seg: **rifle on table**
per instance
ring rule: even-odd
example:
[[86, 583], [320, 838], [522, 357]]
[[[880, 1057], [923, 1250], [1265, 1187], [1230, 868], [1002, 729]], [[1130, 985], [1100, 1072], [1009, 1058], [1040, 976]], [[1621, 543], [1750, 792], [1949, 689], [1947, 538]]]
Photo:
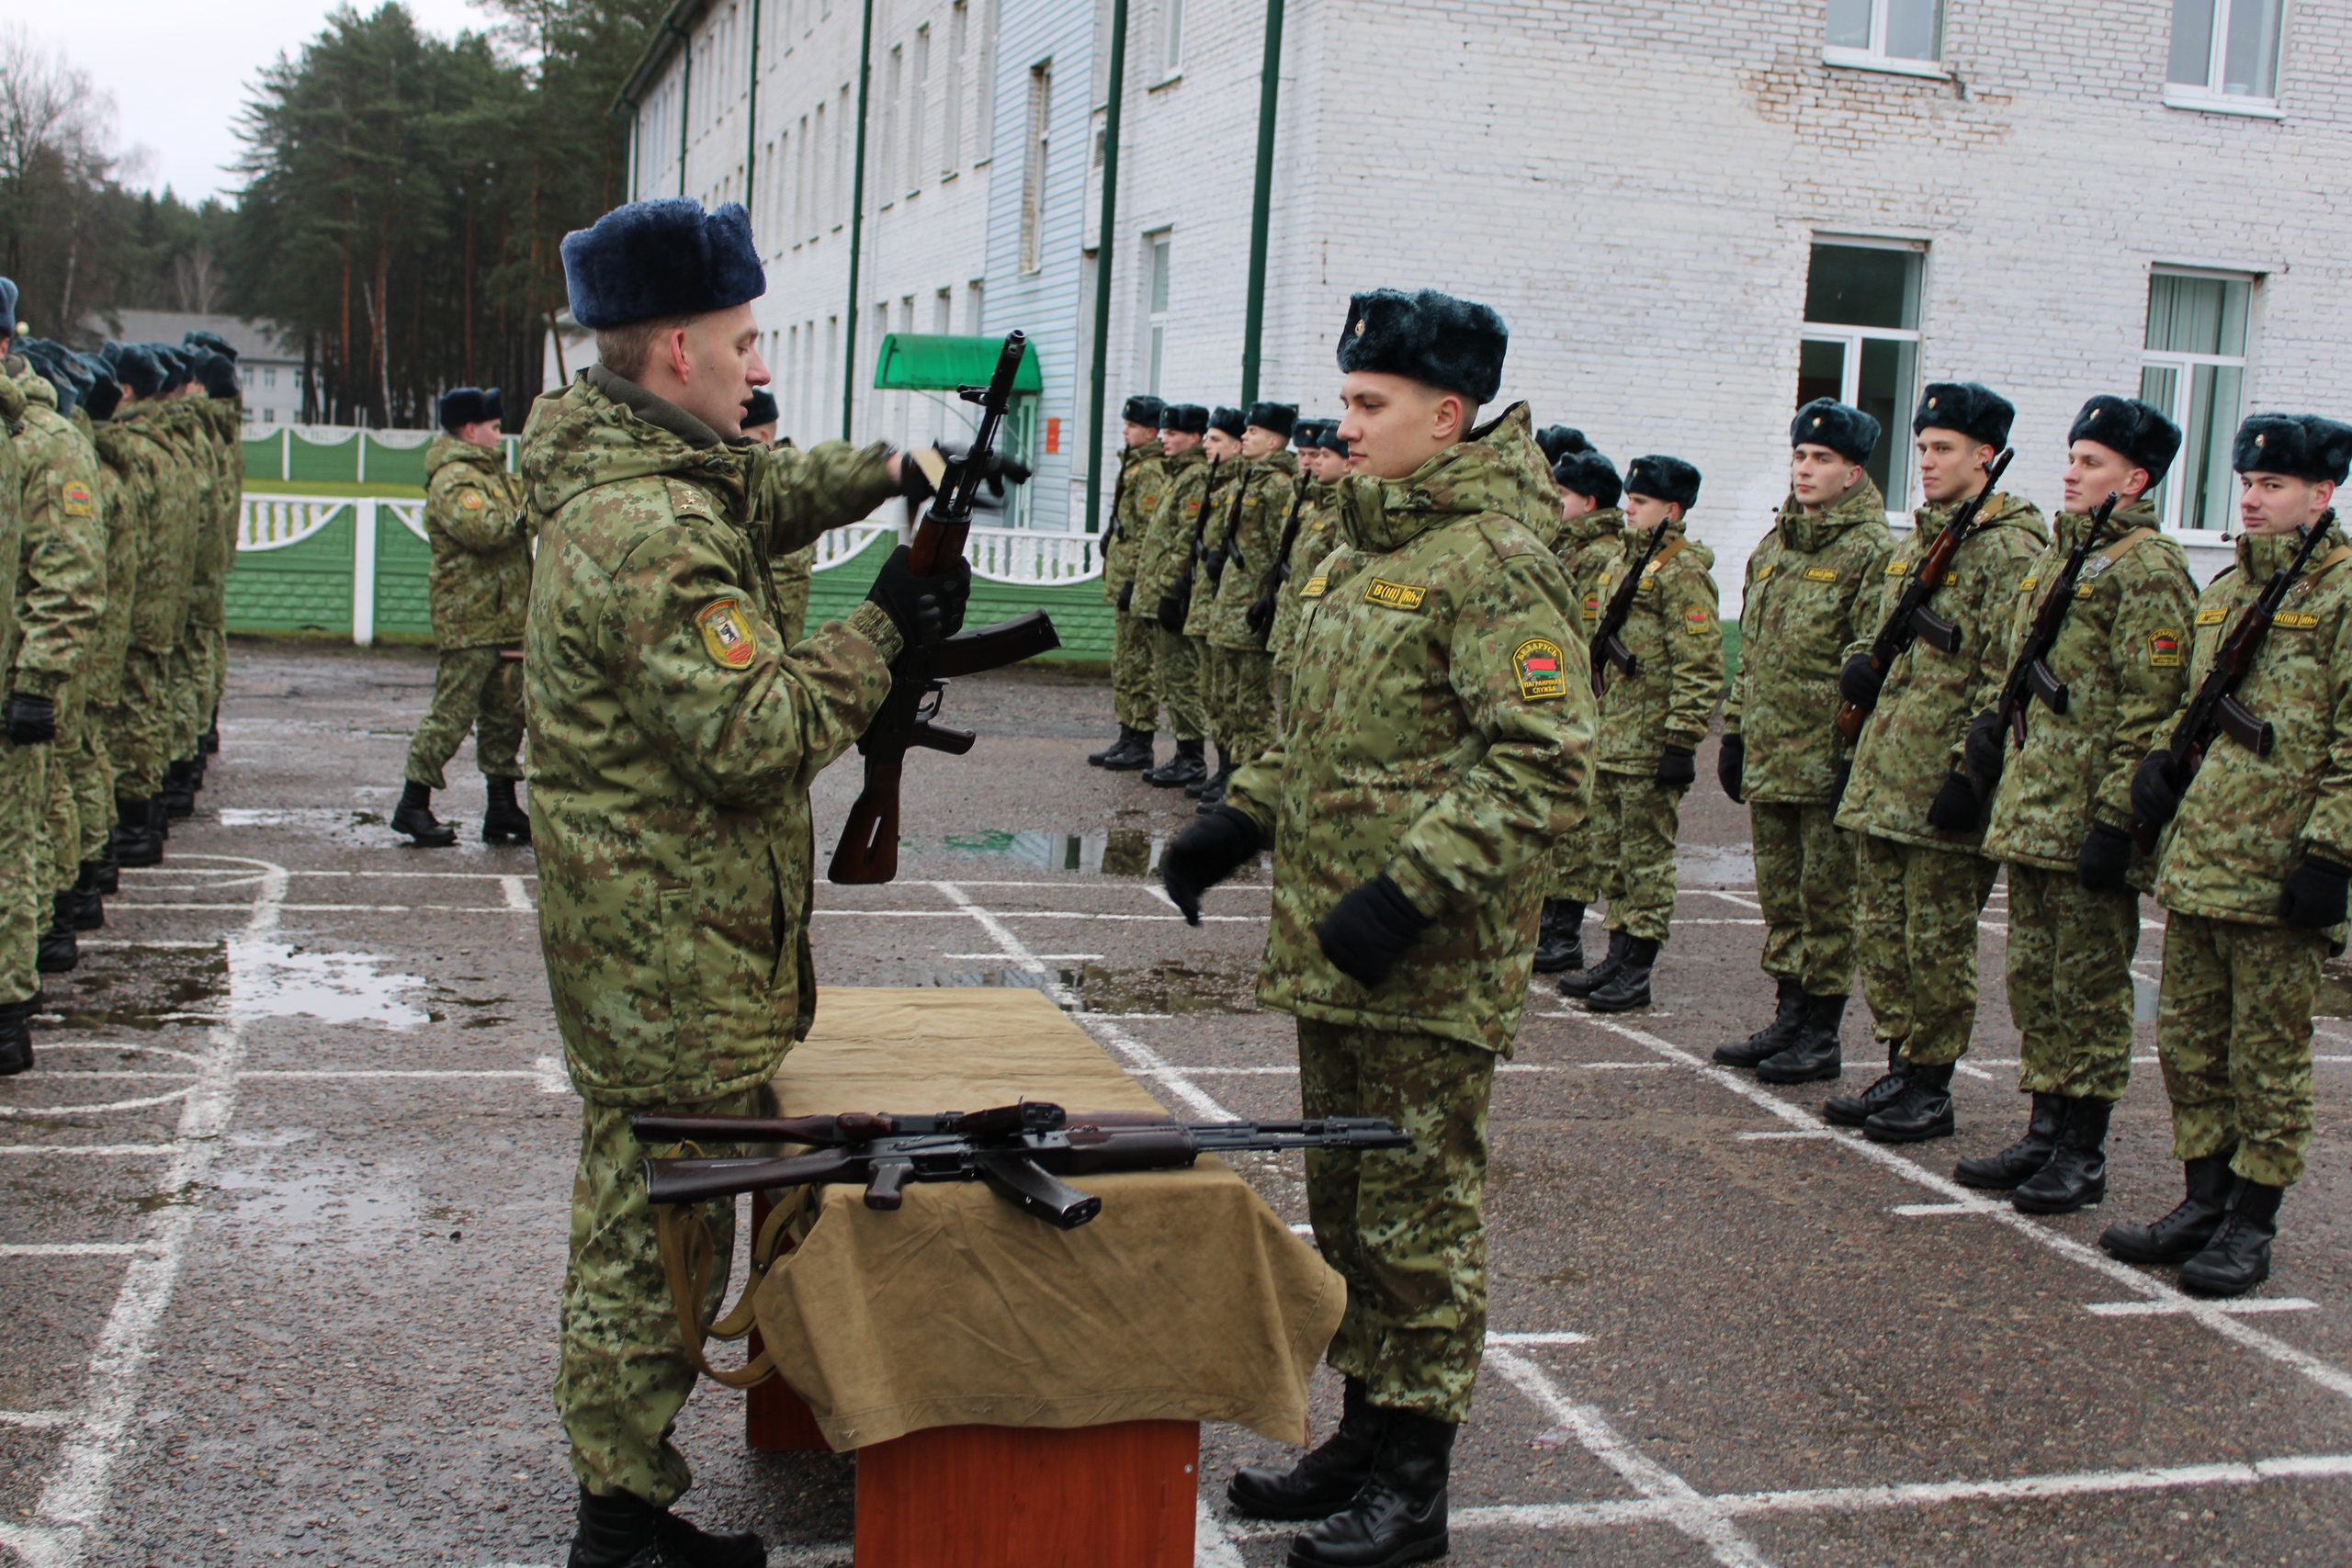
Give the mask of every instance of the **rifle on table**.
[[1294, 497], [1277, 548], [1274, 573], [1267, 592], [1253, 602], [1245, 612], [1245, 623], [1263, 648], [1269, 637], [1280, 592], [1293, 575], [1291, 558], [1300, 527], [1300, 518], [1307, 480], [1302, 475], [1294, 491]]
[[[900, 792], [905, 754], [917, 745], [962, 756], [978, 739], [972, 732], [935, 726], [947, 680], [1006, 665], [1058, 648], [1058, 636], [1046, 612], [1033, 611], [1010, 620], [962, 632], [937, 644], [907, 647], [893, 666], [891, 690], [857, 745], [865, 760], [864, 785], [849, 815], [829, 866], [828, 878], [837, 884], [886, 884], [896, 876]], [[1013, 382], [1026, 347], [1025, 335], [1017, 331], [1008, 333], [989, 386], [959, 388], [959, 396], [983, 409], [970, 448], [951, 462], [910, 542], [909, 567], [917, 575], [937, 574], [962, 556], [971, 524], [975, 496], [1012, 400]]]
[[1591, 688], [1596, 698], [1605, 695], [1608, 682], [1607, 666], [1614, 664], [1630, 679], [1637, 673], [1638, 660], [1622, 640], [1622, 630], [1629, 616], [1646, 568], [1661, 547], [1668, 530], [1663, 521], [1649, 531], [1645, 544], [1623, 581], [1619, 585], [1589, 644]]
[[2032, 696], [2039, 695], [2053, 713], [2065, 714], [2069, 700], [2068, 689], [2045, 663], [2070, 611], [2080, 575], [2120, 498], [2119, 492], [2111, 491], [2091, 514], [2083, 536], [2068, 557], [2064, 570], [2036, 610], [2025, 641], [2003, 685], [1996, 709], [2000, 723], [2010, 729], [2019, 749], [2026, 745], [2028, 731], [2026, 710]]
[[[2223, 733], [2257, 756], [2267, 757], [2276, 747], [2274, 728], [2244, 706], [2234, 694], [2250, 672], [2286, 595], [2336, 519], [2332, 506], [2309, 528], [2301, 531], [2301, 544], [2289, 564], [2278, 570], [2222, 640], [2207, 674], [2177, 725], [2164, 753], [2168, 758], [2164, 775], [2177, 796], [2187, 788], [2217, 738]], [[2143, 852], [2154, 852], [2160, 829], [2135, 818], [2129, 826], [2135, 840]]]
[[1348, 1117], [1291, 1122], [1183, 1123], [1149, 1112], [1084, 1112], [1073, 1117], [1050, 1102], [1023, 1102], [970, 1113], [779, 1118], [643, 1115], [632, 1119], [632, 1131], [642, 1143], [777, 1141], [812, 1144], [822, 1152], [781, 1157], [647, 1159], [642, 1164], [649, 1199], [656, 1204], [691, 1203], [789, 1186], [863, 1183], [865, 1207], [888, 1212], [900, 1208], [907, 1181], [982, 1181], [1025, 1212], [1066, 1230], [1086, 1224], [1101, 1213], [1101, 1200], [1069, 1186], [1061, 1177], [1189, 1168], [1202, 1155], [1313, 1148], [1357, 1151], [1409, 1147], [1411, 1137], [1385, 1120]]
[[[1962, 638], [1960, 626], [1928, 609], [1928, 603], [1947, 574], [1959, 548], [1966, 540], [1984, 502], [1993, 495], [2015, 452], [2005, 448], [1986, 468], [1986, 481], [1982, 490], [1957, 509], [1923, 556], [1900, 598], [1882, 626], [1869, 654], [1872, 670], [1882, 675], [1919, 637], [1947, 655], [1958, 651]], [[1857, 739], [1871, 710], [1845, 700], [1834, 718], [1837, 730], [1849, 742]]]

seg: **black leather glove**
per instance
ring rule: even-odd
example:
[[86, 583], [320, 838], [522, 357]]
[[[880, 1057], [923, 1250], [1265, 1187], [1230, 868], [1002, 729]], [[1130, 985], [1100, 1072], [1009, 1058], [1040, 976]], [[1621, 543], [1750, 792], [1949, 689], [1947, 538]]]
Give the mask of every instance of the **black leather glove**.
[[1716, 770], [1719, 783], [1727, 796], [1736, 803], [1744, 803], [1744, 778], [1745, 739], [1743, 734], [1727, 734], [1724, 738], [1719, 750]]
[[1668, 744], [1663, 748], [1655, 775], [1657, 783], [1668, 787], [1686, 788], [1694, 783], [1697, 775], [1693, 750], [1690, 747]]
[[[985, 456], [978, 478], [988, 486], [992, 496], [1001, 501], [1008, 483], [1017, 485], [1026, 483], [1032, 476], [1032, 468], [997, 448], [993, 449]], [[960, 464], [966, 460], [964, 453], [942, 447], [943, 454], [949, 461]]]
[[2317, 930], [2343, 923], [2347, 918], [2347, 883], [2352, 883], [2352, 870], [2308, 851], [2300, 865], [2286, 879], [2279, 911], [2291, 926]]
[[[2094, 822], [2078, 851], [2076, 868], [2077, 885], [2089, 892], [2114, 894], [2129, 891], [2127, 874], [2134, 846], [2130, 833], [2108, 824]], [[2337, 908], [2340, 912], [2343, 903], [2342, 881], [2337, 883]]]
[[1854, 655], [1842, 667], [1838, 681], [1840, 694], [1846, 701], [1866, 710], [1874, 707], [1884, 683], [1884, 673], [1873, 667], [1870, 654], [1865, 652]]
[[910, 647], [934, 643], [954, 636], [962, 628], [969, 595], [971, 574], [969, 564], [959, 557], [949, 571], [920, 577], [910, 568], [910, 547], [902, 544], [895, 548], [881, 568], [866, 597], [888, 615]]
[[1949, 774], [1928, 807], [1926, 818], [1931, 827], [1945, 832], [1971, 832], [1979, 825], [1983, 812], [1982, 800], [1968, 775], [1955, 773]]
[[56, 707], [51, 697], [12, 691], [5, 700], [5, 722], [7, 739], [15, 745], [32, 745], [52, 742], [56, 735]]
[[2135, 772], [2130, 789], [2130, 798], [2134, 816], [2140, 824], [2152, 830], [2161, 830], [2177, 814], [2180, 797], [2169, 777], [2173, 759], [2168, 748], [2149, 753]]
[[1210, 549], [1204, 554], [1203, 563], [1206, 577], [1214, 589], [1221, 584], [1222, 574], [1228, 558], [1227, 550], [1220, 547]]
[[1245, 611], [1245, 624], [1252, 635], [1263, 639], [1269, 636], [1276, 614], [1277, 601], [1272, 594], [1253, 602]]
[[1314, 930], [1323, 954], [1333, 965], [1368, 989], [1376, 987], [1391, 974], [1408, 948], [1433, 921], [1419, 913], [1385, 872], [1350, 892]]
[[1985, 710], [1972, 721], [1963, 744], [1964, 768], [1979, 796], [1989, 800], [2005, 770], [2008, 732], [1996, 710]]
[[1169, 632], [1180, 634], [1183, 631], [1191, 599], [1191, 580], [1188, 572], [1178, 583], [1176, 592], [1160, 598], [1156, 608], [1156, 617], [1160, 626]]
[[1131, 581], [1122, 586], [1117, 597], [1115, 608], [1121, 614], [1130, 613], [1134, 592], [1134, 585]]
[[1204, 890], [1220, 883], [1260, 852], [1262, 837], [1255, 820], [1235, 807], [1219, 806], [1180, 834], [1162, 853], [1159, 868], [1165, 891], [1190, 925], [1200, 925], [1200, 899]]
[[[937, 447], [902, 453], [899, 491], [912, 504], [920, 505], [938, 491], [948, 466], [966, 462], [965, 454]], [[1025, 483], [1032, 475], [1029, 467], [994, 449], [982, 457], [979, 477], [995, 498], [1003, 498], [1006, 485]]]

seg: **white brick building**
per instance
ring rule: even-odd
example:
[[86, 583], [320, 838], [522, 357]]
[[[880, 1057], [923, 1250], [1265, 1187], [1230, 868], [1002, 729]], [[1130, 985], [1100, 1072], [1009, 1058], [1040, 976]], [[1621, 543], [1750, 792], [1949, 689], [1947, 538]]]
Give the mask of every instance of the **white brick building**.
[[[2019, 404], [2012, 487], [2053, 505], [2067, 421], [2091, 392], [2120, 389], [2171, 402], [2192, 437], [2166, 492], [2172, 520], [2210, 543], [2227, 516], [2226, 436], [2245, 409], [2352, 410], [2352, 209], [2341, 186], [2352, 162], [2352, 0], [1816, 0], [1447, 6], [1422, 0], [1290, 0], [1283, 44], [1260, 392], [1332, 411], [1333, 341], [1352, 289], [1434, 285], [1495, 304], [1515, 333], [1503, 395], [1584, 430], [1613, 458], [1674, 451], [1706, 474], [1694, 529], [1716, 547], [1726, 598], [1785, 489], [1785, 419], [1804, 392], [1837, 391], [1879, 406], [1900, 440], [1920, 380], [1983, 378]], [[1110, 0], [874, 0], [866, 234], [855, 382], [870, 389], [878, 331], [1032, 332], [1045, 378], [1031, 440], [1043, 467], [1032, 522], [1081, 527], [1086, 373]], [[686, 0], [673, 19], [695, 40], [692, 83], [676, 54], [651, 56], [638, 83], [637, 193], [739, 197], [746, 147], [762, 148], [751, 192], [772, 281], [763, 304], [789, 427], [802, 437], [839, 434], [847, 279], [844, 130], [854, 129], [860, 6], [846, 0], [763, 0], [758, 137], [743, 118], [753, 0]], [[1131, 0], [1107, 368], [1111, 397], [1144, 386], [1202, 403], [1238, 399], [1265, 6], [1227, 0]], [[860, 389], [851, 428], [860, 436], [930, 434], [915, 396]], [[933, 150], [958, 114], [956, 170], [904, 172], [910, 115]], [[673, 98], [683, 85], [690, 104], [682, 187]], [[963, 51], [942, 48], [962, 12]]]

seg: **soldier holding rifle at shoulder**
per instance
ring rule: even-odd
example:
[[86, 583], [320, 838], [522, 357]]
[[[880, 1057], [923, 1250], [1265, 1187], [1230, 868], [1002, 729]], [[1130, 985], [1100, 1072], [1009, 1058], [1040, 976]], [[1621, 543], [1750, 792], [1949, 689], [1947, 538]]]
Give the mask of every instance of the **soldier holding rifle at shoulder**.
[[2246, 419], [2233, 442], [2233, 465], [2243, 480], [2237, 560], [2206, 589], [2196, 605], [2190, 695], [2165, 746], [2135, 771], [2130, 799], [2143, 843], [2165, 830], [2154, 896], [2167, 911], [2158, 1020], [2160, 1061], [2172, 1107], [2175, 1157], [2184, 1162], [2187, 1196], [2152, 1225], [2112, 1224], [2099, 1239], [2109, 1253], [2132, 1263], [2179, 1264], [2183, 1288], [2216, 1297], [2243, 1294], [2267, 1278], [2283, 1192], [2301, 1177], [2312, 1134], [2312, 1020], [2324, 957], [2344, 951], [2352, 840], [2352, 550], [2330, 504], [2352, 468], [2352, 426], [2319, 417], [2263, 413]]
[[[1607, 458], [1586, 445], [1568, 450], [1563, 438], [1563, 453], [1554, 460], [1552, 475], [1560, 495], [1561, 525], [1553, 541], [1553, 550], [1567, 579], [1588, 638], [1601, 616], [1600, 581], [1620, 552], [1623, 524], [1621, 478]], [[1543, 907], [1533, 965], [1536, 974], [1562, 973], [1585, 968], [1581, 933], [1587, 906], [1600, 898], [1601, 890], [1593, 834], [1573, 834], [1555, 844], [1546, 869], [1552, 882]], [[1557, 425], [1538, 436], [1557, 432], [1581, 439], [1580, 434]]]
[[1197, 649], [1182, 632], [1186, 604], [1177, 598], [1190, 565], [1193, 524], [1204, 501], [1212, 468], [1202, 446], [1209, 426], [1209, 411], [1200, 404], [1164, 404], [1160, 418], [1163, 479], [1156, 506], [1138, 539], [1126, 613], [1145, 621], [1152, 649], [1152, 681], [1156, 703], [1166, 707], [1177, 750], [1168, 762], [1142, 773], [1144, 781], [1159, 787], [1181, 787], [1208, 777], [1204, 758], [1206, 725], [1201, 688]]
[[1119, 736], [1113, 745], [1088, 756], [1090, 764], [1114, 771], [1140, 771], [1153, 766], [1158, 704], [1152, 682], [1152, 622], [1132, 612], [1137, 558], [1169, 477], [1159, 426], [1164, 405], [1156, 396], [1138, 394], [1126, 399], [1122, 410], [1122, 443], [1109, 522], [1101, 542], [1104, 593], [1114, 608], [1112, 683]]

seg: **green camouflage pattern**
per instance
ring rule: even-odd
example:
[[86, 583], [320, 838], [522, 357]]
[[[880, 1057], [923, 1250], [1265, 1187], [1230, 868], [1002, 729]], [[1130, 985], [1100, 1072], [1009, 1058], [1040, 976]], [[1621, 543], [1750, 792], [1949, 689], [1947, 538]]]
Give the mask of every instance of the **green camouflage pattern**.
[[[1681, 522], [1660, 523], [1669, 535], [1645, 571], [1620, 636], [1637, 664], [1635, 674], [1608, 668], [1608, 689], [1600, 701], [1597, 765], [1604, 772], [1654, 774], [1666, 744], [1696, 748], [1704, 739], [1724, 688], [1724, 652], [1711, 548], [1688, 537]], [[1594, 590], [1601, 605], [1606, 607], [1646, 543], [1647, 536], [1626, 529], [1620, 536], [1616, 558], [1607, 563]]]
[[1105, 601], [1115, 604], [1121, 591], [1134, 581], [1136, 563], [1170, 480], [1170, 468], [1163, 445], [1157, 438], [1119, 451], [1119, 469], [1114, 491], [1111, 521], [1102, 545]]
[[2301, 1180], [2313, 1136], [2312, 1024], [2324, 958], [2333, 943], [2324, 932], [2209, 918], [2174, 910], [2167, 917], [2158, 1007], [2158, 1055], [2172, 1111], [2174, 1158], [2184, 1163], [2236, 1147], [2231, 1168], [2241, 1178], [2282, 1188]]
[[1214, 616], [1215, 587], [1209, 581], [1201, 558], [1210, 549], [1222, 547], [1235, 522], [1236, 512], [1245, 496], [1253, 463], [1237, 457], [1212, 462], [1210, 476], [1204, 482], [1199, 514], [1194, 524], [1199, 554], [1185, 556], [1181, 566], [1193, 576], [1184, 618], [1184, 634], [1204, 648]]
[[424, 458], [428, 476], [424, 522], [432, 557], [427, 585], [435, 645], [444, 649], [516, 645], [521, 636], [530, 587], [531, 559], [529, 540], [522, 526], [522, 487], [519, 479], [505, 473], [503, 446], [483, 446], [444, 433], [430, 444]]
[[2137, 895], [2095, 893], [2079, 886], [2071, 865], [2061, 872], [2014, 860], [2007, 867], [2009, 919], [2007, 942], [2007, 996], [2020, 1038], [2019, 1091], [2120, 1101], [2128, 1088], [2134, 1033], [2134, 989], [2131, 966], [2142, 935]]
[[1487, 1300], [1482, 1204], [1488, 1154], [1487, 1122], [1497, 1057], [1451, 1038], [1354, 1027], [1302, 1016], [1297, 1022], [1303, 1113], [1308, 1117], [1363, 1116], [1387, 1118], [1413, 1137], [1410, 1148], [1357, 1153], [1312, 1149], [1306, 1156], [1307, 1212], [1321, 1255], [1347, 1284], [1345, 1312], [1326, 1356], [1333, 1370], [1365, 1382], [1374, 1406], [1415, 1412], [1458, 1426], [1468, 1415], [1485, 1344]]
[[1833, 724], [1839, 705], [1838, 676], [1849, 646], [1876, 636], [1885, 569], [1895, 547], [1879, 487], [1867, 479], [1817, 513], [1807, 513], [1792, 494], [1784, 501], [1775, 525], [1748, 558], [1743, 588], [1739, 669], [1724, 705], [1724, 730], [1747, 737], [1743, 792], [1749, 804], [1826, 804], [1835, 795], [1837, 768], [1847, 750]]
[[61, 694], [92, 660], [106, 606], [106, 530], [99, 506], [100, 484], [96, 454], [57, 408], [54, 389], [19, 356], [8, 361], [25, 399], [20, 431], [14, 437], [21, 546], [15, 585], [17, 632], [6, 672], [6, 689], [63, 701]]
[[130, 630], [145, 537], [153, 525], [154, 475], [148, 442], [108, 423], [94, 425], [88, 436], [98, 463], [100, 514], [105, 525], [107, 599], [86, 681], [86, 698], [92, 713], [110, 713], [120, 703], [123, 668], [131, 642]]
[[1623, 510], [1611, 506], [1586, 513], [1560, 524], [1553, 538], [1553, 550], [1574, 592], [1588, 631], [1598, 626], [1604, 605], [1596, 598], [1600, 581], [1622, 554], [1622, 536], [1624, 531]]
[[1124, 728], [1148, 732], [1156, 730], [1159, 704], [1153, 686], [1153, 626], [1136, 616], [1122, 615], [1114, 616], [1112, 679], [1115, 722]]
[[134, 452], [141, 458], [149, 487], [130, 620], [131, 645], [160, 656], [179, 646], [187, 620], [195, 542], [189, 526], [195, 514], [197, 479], [173, 404], [146, 400], [123, 404], [107, 428], [120, 440], [128, 456]]
[[1301, 506], [1298, 529], [1289, 558], [1291, 575], [1277, 597], [1275, 614], [1270, 627], [1267, 647], [1277, 661], [1277, 667], [1286, 677], [1295, 649], [1296, 631], [1309, 601], [1301, 591], [1339, 542], [1340, 488], [1310, 479], [1303, 481], [1306, 498]]
[[775, 623], [768, 557], [865, 515], [894, 491], [884, 448], [826, 443], [807, 451], [725, 446], [690, 415], [597, 367], [533, 407], [520, 464], [539, 547], [525, 634], [526, 716], [532, 738], [530, 813], [540, 882], [541, 935], [550, 991], [575, 1088], [594, 1103], [628, 1106], [709, 1100], [764, 1082], [812, 1019], [815, 991], [807, 926], [814, 877], [808, 783], [854, 741], [887, 695], [901, 637], [881, 609], [867, 603], [786, 653]]
[[1204, 649], [1204, 691], [1210, 732], [1216, 737], [1222, 758], [1234, 762], [1250, 761], [1272, 748], [1276, 738], [1272, 656], [1257, 649], [1227, 648], [1211, 643]]
[[[195, 480], [192, 514], [186, 523], [192, 544], [189, 625], [198, 628], [220, 626], [225, 601], [225, 585], [233, 536], [224, 537], [220, 523], [225, 502], [234, 504], [234, 489], [240, 482], [228, 473], [208, 398], [192, 394], [174, 399], [166, 405], [175, 414], [184, 438]], [[191, 649], [199, 645], [190, 639]]]
[[[39, 935], [48, 923], [49, 910], [43, 907], [37, 868], [46, 796], [46, 746], [17, 746], [0, 736], [0, 1002], [23, 1001], [41, 990], [35, 965]], [[17, 581], [22, 541], [17, 437], [21, 434], [26, 408], [26, 391], [11, 376], [0, 374], [0, 581], [14, 587]], [[14, 591], [0, 594], [0, 671], [14, 667], [21, 630]]]
[[1653, 775], [1601, 770], [1592, 779], [1590, 812], [1582, 836], [1589, 841], [1595, 872], [1594, 897], [1607, 901], [1606, 929], [1664, 943], [1668, 940], [1678, 886], [1674, 849], [1679, 831], [1679, 809], [1684, 789], [1659, 784]]
[[[2030, 503], [1998, 492], [1988, 499], [1928, 607], [1960, 628], [1960, 647], [1948, 655], [1920, 637], [1894, 660], [1881, 694], [1855, 745], [1851, 778], [1837, 815], [1838, 827], [1896, 841], [1942, 849], [1975, 849], [1984, 838], [1981, 825], [1956, 833], [1934, 828], [1926, 819], [1929, 804], [1961, 762], [1962, 745], [1973, 716], [1994, 705], [2007, 669], [2018, 587], [2050, 536], [2039, 512]], [[1951, 508], [1924, 507], [1915, 513], [1915, 527], [1885, 567], [1881, 601], [1845, 654], [1866, 652], [1892, 607], [1945, 525]]]
[[435, 683], [427, 714], [413, 733], [405, 761], [404, 778], [436, 791], [446, 787], [445, 768], [469, 731], [475, 733], [477, 763], [486, 779], [520, 781], [524, 776], [520, 757], [524, 736], [523, 679], [521, 661], [505, 658], [497, 644], [442, 649], [436, 668]]
[[1231, 525], [1220, 537], [1228, 557], [1210, 603], [1203, 636], [1212, 646], [1255, 655], [1264, 651], [1258, 636], [1248, 627], [1246, 613], [1250, 605], [1262, 598], [1274, 583], [1280, 541], [1299, 483], [1296, 455], [1285, 448], [1251, 462]]
[[1970, 1045], [1977, 1000], [1978, 919], [2000, 870], [1997, 864], [1966, 849], [1937, 849], [1872, 835], [1858, 836], [1860, 872], [1857, 949], [1864, 998], [1872, 1014], [1874, 1034], [1882, 1041], [1905, 1040], [1905, 1055], [1913, 1062], [1932, 1066], [1958, 1060]]
[[1850, 992], [1857, 961], [1858, 837], [1837, 829], [1835, 807], [1826, 803], [1771, 803], [1749, 805], [1756, 891], [1766, 928], [1760, 968], [1770, 976], [1798, 980], [1808, 996], [1845, 996]]
[[[2216, 740], [2182, 796], [2178, 812], [2162, 842], [2155, 897], [2167, 910], [2266, 926], [2280, 924], [2278, 905], [2285, 878], [2312, 849], [2343, 864], [2352, 864], [2352, 559], [2346, 558], [2343, 529], [2333, 525], [2292, 590], [2235, 696], [2275, 731], [2275, 750], [2262, 758], [2224, 736]], [[2300, 541], [2288, 536], [2240, 536], [2235, 565], [2215, 579], [2199, 598], [2194, 617], [2194, 653], [2187, 690], [2192, 694], [2211, 667], [2216, 649], [2245, 607], [2291, 558]], [[2160, 730], [2166, 740], [2177, 716], [2167, 716]]]
[[770, 574], [776, 603], [777, 626], [787, 647], [795, 646], [806, 637], [808, 609], [812, 585], [816, 547], [812, 545], [770, 557]]
[[1152, 650], [1152, 681], [1157, 705], [1167, 709], [1169, 732], [1180, 740], [1202, 739], [1208, 736], [1208, 721], [1201, 671], [1203, 649], [1197, 640], [1152, 623], [1147, 626]]
[[[2132, 776], [2147, 752], [2169, 739], [2168, 726], [2185, 696], [2197, 589], [2180, 545], [2152, 532], [2132, 537], [2126, 530], [2154, 528], [2159, 519], [2153, 504], [2143, 502], [2118, 510], [2107, 532], [2114, 542], [2086, 559], [2072, 605], [2045, 663], [2067, 689], [2067, 711], [2060, 715], [2035, 698], [2027, 709], [2028, 739], [2021, 751], [2013, 743], [1992, 807], [1984, 851], [1998, 859], [2071, 872], [2083, 840], [2095, 821], [2123, 829], [2132, 819], [2129, 792]], [[2012, 663], [2028, 635], [2033, 615], [2088, 525], [2088, 517], [2061, 513], [2052, 545], [2031, 564], [2015, 596], [2015, 626], [2003, 662]], [[2133, 854], [2131, 885], [2143, 890], [2154, 886], [2154, 857]]]
[[[1300, 626], [1289, 718], [1276, 745], [1232, 777], [1226, 801], [1253, 818], [1275, 852], [1272, 918], [1257, 994], [1265, 1006], [1324, 1022], [1442, 1037], [1505, 1052], [1515, 1037], [1529, 983], [1543, 878], [1523, 874], [1583, 818], [1594, 723], [1589, 677], [1566, 579], [1549, 552], [1518, 518], [1528, 500], [1510, 446], [1533, 450], [1523, 403], [1397, 481], [1352, 475], [1346, 483], [1340, 545], [1298, 588], [1313, 603]], [[1432, 924], [1381, 987], [1369, 991], [1326, 961], [1312, 931], [1345, 894], [1385, 872]]]
[[1172, 593], [1190, 561], [1203, 508], [1208, 502], [1211, 479], [1224, 465], [1212, 463], [1198, 447], [1185, 453], [1162, 457], [1165, 479], [1159, 503], [1138, 541], [1134, 558], [1134, 592], [1130, 602], [1130, 612], [1148, 618], [1155, 616], [1159, 600]]

